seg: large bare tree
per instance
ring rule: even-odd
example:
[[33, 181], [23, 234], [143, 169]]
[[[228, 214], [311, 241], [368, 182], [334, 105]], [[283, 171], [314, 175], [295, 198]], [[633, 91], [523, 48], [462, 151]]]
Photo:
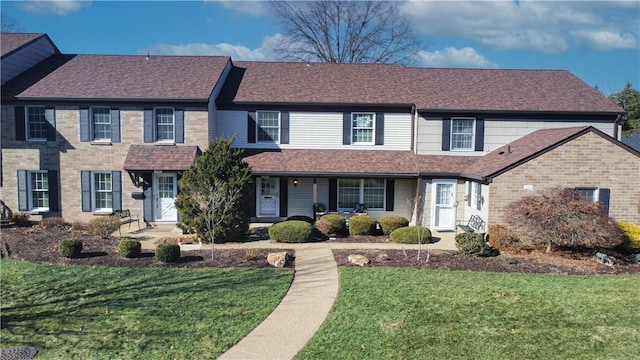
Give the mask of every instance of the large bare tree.
[[392, 63], [407, 64], [411, 62], [414, 54], [421, 48], [422, 42], [413, 29], [408, 19], [400, 14], [397, 2], [377, 1], [323, 1], [300, 1], [296, 2], [276, 1], [269, 2], [270, 8], [278, 18], [278, 22], [284, 29], [285, 37], [274, 47], [274, 51], [283, 59], [301, 61], [351, 63]]
[[1, 31], [4, 32], [17, 32], [21, 31], [21, 30], [16, 20], [10, 16], [4, 13], [0, 13], [0, 18], [1, 16], [0, 23]]

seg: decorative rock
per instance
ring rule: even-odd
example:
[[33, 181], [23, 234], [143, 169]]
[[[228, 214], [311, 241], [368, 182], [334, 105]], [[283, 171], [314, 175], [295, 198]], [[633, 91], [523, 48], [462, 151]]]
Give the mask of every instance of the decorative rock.
[[294, 258], [289, 253], [285, 251], [286, 252], [269, 253], [267, 257], [267, 261], [270, 265], [281, 268], [289, 265], [290, 263]]
[[386, 253], [381, 253], [376, 256], [376, 261], [378, 262], [382, 262], [390, 260], [390, 256]]
[[636, 263], [640, 263], [640, 254], [635, 254], [631, 256], [631, 262]]
[[363, 266], [370, 263], [370, 260], [366, 257], [362, 255], [356, 254], [352, 254], [348, 256], [348, 261], [354, 264], [361, 266]]
[[617, 260], [615, 257], [609, 256], [603, 253], [597, 252], [594, 256], [594, 260], [597, 262], [607, 266], [613, 266], [616, 262], [617, 264]]
[[31, 359], [36, 356], [37, 352], [37, 348], [30, 346], [17, 346], [17, 347], [6, 349], [0, 349], [0, 359]]

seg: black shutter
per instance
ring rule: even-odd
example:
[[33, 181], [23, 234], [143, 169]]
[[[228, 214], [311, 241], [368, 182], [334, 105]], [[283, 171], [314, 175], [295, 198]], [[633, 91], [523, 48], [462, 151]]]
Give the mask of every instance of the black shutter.
[[247, 142], [250, 143], [256, 143], [256, 126], [257, 128], [256, 119], [256, 112], [250, 112], [252, 111], [248, 112], [248, 116], [247, 131], [248, 129]]
[[376, 114], [375, 135], [375, 145], [384, 145], [384, 114], [383, 112], [379, 112], [377, 113]]
[[336, 212], [337, 210], [337, 179], [329, 179], [329, 211]]
[[472, 203], [472, 187], [473, 185], [471, 181], [469, 181], [468, 184], [468, 191], [467, 195], [468, 197], [467, 202], [467, 206], [470, 207], [471, 207]]
[[82, 212], [91, 212], [91, 171], [81, 171], [81, 194]]
[[46, 108], [45, 111], [45, 118], [47, 122], [46, 136], [46, 140], [49, 141], [56, 141], [56, 127], [55, 112], [55, 108]]
[[111, 142], [121, 142], [120, 121], [120, 110], [118, 109], [111, 109], [110, 113], [111, 117]]
[[386, 182], [386, 211], [393, 211], [394, 209], [394, 203], [395, 187], [395, 183], [394, 179], [387, 179]]
[[443, 118], [442, 137], [442, 151], [450, 151], [451, 139], [451, 119], [449, 118], [445, 118], [444, 120]]
[[175, 143], [184, 143], [184, 111], [182, 110], [175, 110]]
[[18, 211], [29, 211], [28, 196], [28, 187], [27, 170], [18, 170], [17, 173], [18, 200]]
[[350, 145], [351, 143], [351, 132], [352, 128], [351, 119], [351, 113], [347, 112], [343, 112], [343, 145]]
[[153, 114], [153, 110], [149, 109], [145, 109], [144, 112], [144, 130], [143, 128], [144, 133], [143, 138], [144, 136], [144, 142], [146, 143], [150, 143], [154, 141], [154, 127]]
[[288, 178], [284, 177], [280, 179], [280, 194], [279, 198], [280, 202], [280, 211], [279, 216], [282, 217], [286, 217], [288, 216], [287, 211], [288, 213]]
[[121, 176], [121, 171], [112, 171], [111, 175], [112, 185], [112, 210], [114, 211], [118, 210], [122, 210], [122, 199]]
[[16, 140], [21, 141], [26, 140], [26, 124], [25, 111], [25, 107], [21, 106], [15, 106], [15, 120]]
[[600, 188], [599, 190], [598, 199], [604, 213], [608, 215], [609, 215], [610, 200], [610, 196], [611, 190], [608, 188]]
[[280, 143], [283, 144], [289, 144], [289, 112], [281, 112], [281, 134]]
[[89, 108], [79, 108], [80, 134], [80, 142], [87, 142], [92, 140], [91, 132], [92, 128], [89, 121]]
[[59, 211], [59, 190], [58, 171], [52, 170], [48, 170], [48, 180], [49, 202], [49, 211], [54, 212]]
[[140, 175], [143, 180], [143, 192], [144, 196], [143, 205], [143, 216], [145, 223], [149, 223], [153, 222], [153, 203], [152, 180], [152, 175], [149, 171]]
[[476, 119], [475, 130], [475, 151], [483, 151], [484, 147], [484, 119]]

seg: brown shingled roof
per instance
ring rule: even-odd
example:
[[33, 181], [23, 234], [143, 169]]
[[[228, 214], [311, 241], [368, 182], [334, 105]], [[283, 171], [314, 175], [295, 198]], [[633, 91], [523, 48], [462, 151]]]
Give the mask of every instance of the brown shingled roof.
[[462, 156], [440, 155], [417, 155], [416, 157], [420, 171], [420, 174], [424, 176], [444, 176], [448, 174], [452, 176], [459, 176], [463, 173], [467, 173], [466, 169], [481, 158], [477, 156]]
[[46, 37], [46, 34], [38, 33], [10, 33], [2, 32], [0, 35], [0, 50], [2, 58], [19, 49], [37, 39], [41, 37]]
[[188, 170], [193, 166], [197, 155], [199, 154], [199, 150], [198, 146], [171, 146], [149, 145], [131, 145], [126, 157], [123, 168], [128, 171], [153, 170], [164, 170], [168, 171], [183, 170]]
[[207, 101], [230, 59], [229, 57], [211, 56], [151, 56], [148, 60], [146, 55], [134, 56], [106, 55], [70, 55], [71, 59], [21, 93], [17, 97], [23, 99], [35, 98], [40, 99], [87, 99], [162, 100]]

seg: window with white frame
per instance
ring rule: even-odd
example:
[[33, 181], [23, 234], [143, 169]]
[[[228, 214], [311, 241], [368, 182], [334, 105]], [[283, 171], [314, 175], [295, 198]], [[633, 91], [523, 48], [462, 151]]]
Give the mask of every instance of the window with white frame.
[[28, 173], [30, 179], [29, 186], [29, 199], [30, 209], [33, 211], [49, 211], [49, 179], [47, 171], [32, 171]]
[[338, 179], [338, 209], [345, 211], [351, 211], [359, 204], [363, 204], [368, 209], [384, 209], [385, 205], [385, 181], [382, 179]]
[[576, 188], [575, 190], [580, 198], [581, 198], [589, 202], [594, 202], [598, 201], [598, 197], [597, 188]]
[[48, 124], [46, 119], [45, 110], [45, 106], [26, 106], [26, 126], [27, 140], [47, 140], [47, 134]]
[[112, 178], [112, 174], [109, 172], [94, 172], [93, 175], [93, 180], [92, 184], [93, 188], [93, 205], [94, 211], [100, 211], [111, 212], [113, 207]]
[[481, 192], [481, 184], [477, 182], [473, 182], [472, 185], [473, 191], [472, 202], [477, 210], [481, 210], [483, 200]]
[[93, 131], [93, 136], [94, 140], [111, 140], [111, 109], [108, 107], [92, 107], [91, 110], [92, 121]]
[[375, 113], [352, 113], [352, 144], [374, 144], [374, 135]]
[[474, 151], [474, 142], [475, 122], [475, 118], [451, 118], [451, 150], [461, 150]]
[[278, 143], [280, 140], [280, 112], [276, 111], [256, 111], [257, 133], [257, 142], [273, 142]]
[[156, 141], [174, 141], [175, 137], [175, 125], [174, 108], [156, 108], [155, 111], [156, 138]]

